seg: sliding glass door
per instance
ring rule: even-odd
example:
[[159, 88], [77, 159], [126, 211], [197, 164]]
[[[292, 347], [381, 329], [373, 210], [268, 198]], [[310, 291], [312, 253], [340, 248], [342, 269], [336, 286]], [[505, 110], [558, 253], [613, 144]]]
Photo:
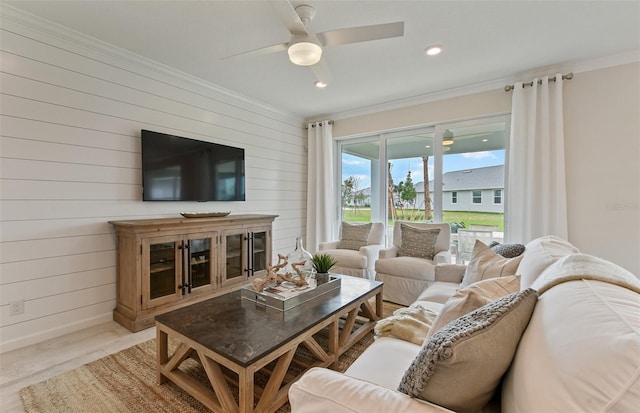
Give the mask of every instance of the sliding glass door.
[[369, 136], [338, 141], [338, 158], [340, 162], [337, 166], [341, 189], [340, 202], [341, 220], [352, 222], [378, 221], [385, 223], [387, 230], [387, 246], [392, 244], [393, 227], [396, 220], [410, 220], [424, 222], [449, 222], [452, 228], [452, 251], [455, 255], [457, 245], [457, 229], [470, 229], [490, 231], [493, 239], [500, 241], [504, 230], [506, 147], [508, 141], [509, 121], [508, 115], [377, 134]]
[[393, 245], [393, 228], [397, 220], [408, 221], [433, 221], [434, 204], [431, 192], [427, 190], [434, 173], [434, 142], [435, 128], [431, 127], [391, 133], [382, 135], [386, 150], [386, 194], [387, 212], [386, 216], [387, 232], [387, 246]]

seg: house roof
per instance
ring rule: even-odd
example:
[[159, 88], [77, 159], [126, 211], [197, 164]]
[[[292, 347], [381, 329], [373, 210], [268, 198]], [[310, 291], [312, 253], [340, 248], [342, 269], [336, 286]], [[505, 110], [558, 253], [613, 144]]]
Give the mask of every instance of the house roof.
[[[492, 166], [479, 168], [475, 168], [446, 172], [443, 176], [443, 192], [453, 191], [471, 190], [482, 189], [499, 189], [504, 188], [504, 165]], [[415, 183], [416, 192], [424, 192], [424, 182]], [[433, 188], [433, 180], [430, 180], [430, 187]]]
[[[443, 192], [454, 191], [485, 189], [500, 189], [504, 188], [504, 165], [493, 166], [467, 169], [463, 170], [446, 172], [443, 176]], [[419, 182], [414, 185], [417, 193], [424, 192], [424, 182]], [[367, 196], [371, 196], [371, 188], [367, 187], [359, 191]], [[430, 187], [433, 188], [433, 180], [430, 180]]]

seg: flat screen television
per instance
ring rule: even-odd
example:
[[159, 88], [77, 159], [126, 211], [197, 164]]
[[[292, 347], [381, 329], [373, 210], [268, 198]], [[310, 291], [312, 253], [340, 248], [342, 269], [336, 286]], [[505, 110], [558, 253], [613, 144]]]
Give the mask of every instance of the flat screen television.
[[143, 201], [245, 201], [244, 149], [141, 129], [142, 157]]

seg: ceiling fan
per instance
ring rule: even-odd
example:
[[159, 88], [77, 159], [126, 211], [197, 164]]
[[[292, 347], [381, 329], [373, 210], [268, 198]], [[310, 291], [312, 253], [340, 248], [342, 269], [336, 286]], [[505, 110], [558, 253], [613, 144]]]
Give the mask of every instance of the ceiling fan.
[[404, 22], [397, 22], [340, 29], [317, 33], [312, 32], [306, 25], [314, 19], [315, 9], [309, 5], [298, 5], [295, 9], [289, 1], [278, 1], [272, 3], [284, 24], [292, 35], [288, 42], [269, 46], [226, 57], [230, 58], [240, 56], [257, 56], [287, 50], [291, 62], [297, 65], [310, 67], [320, 82], [326, 83], [331, 80], [331, 74], [322, 56], [324, 47], [369, 41], [404, 36]]

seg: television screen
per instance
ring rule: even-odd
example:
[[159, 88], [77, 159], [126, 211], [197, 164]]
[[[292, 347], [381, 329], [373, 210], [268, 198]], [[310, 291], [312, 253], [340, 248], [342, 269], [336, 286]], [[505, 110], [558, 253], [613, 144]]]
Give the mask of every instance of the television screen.
[[142, 148], [143, 201], [245, 201], [244, 149], [145, 130], [141, 130]]

